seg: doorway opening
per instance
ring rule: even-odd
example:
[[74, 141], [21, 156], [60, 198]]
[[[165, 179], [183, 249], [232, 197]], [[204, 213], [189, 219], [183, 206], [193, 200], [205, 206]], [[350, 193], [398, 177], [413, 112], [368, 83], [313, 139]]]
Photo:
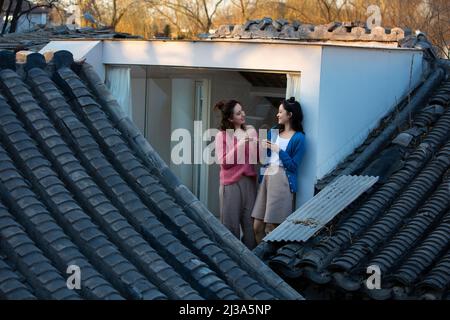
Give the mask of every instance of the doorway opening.
[[[195, 127], [200, 121], [202, 132], [210, 128], [217, 128], [220, 120], [220, 114], [213, 111], [213, 106], [218, 100], [235, 99], [241, 102], [246, 113], [246, 122], [258, 129], [272, 127], [275, 123], [279, 103], [286, 97], [288, 84], [292, 76], [285, 73], [263, 72], [243, 70], [231, 70], [152, 66], [131, 66], [131, 86], [132, 118], [134, 122], [159, 154], [179, 178], [215, 215], [219, 215], [219, 200], [218, 196], [219, 180], [219, 166], [204, 164], [174, 164], [171, 160], [172, 148], [179, 142], [170, 140], [175, 129], [186, 129], [193, 135]], [[202, 150], [213, 141], [204, 141], [200, 144], [191, 143], [191, 152], [192, 158], [196, 151]]]

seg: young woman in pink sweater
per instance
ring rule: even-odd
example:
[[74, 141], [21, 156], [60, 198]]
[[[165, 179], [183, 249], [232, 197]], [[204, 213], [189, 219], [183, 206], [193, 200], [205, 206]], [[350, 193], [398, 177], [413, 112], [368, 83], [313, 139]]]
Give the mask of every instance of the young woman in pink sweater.
[[256, 131], [253, 127], [245, 125], [245, 113], [240, 103], [235, 100], [219, 101], [213, 109], [221, 111], [221, 119], [219, 127], [219, 132], [215, 138], [215, 147], [217, 159], [220, 165], [220, 185], [219, 189], [220, 207], [220, 221], [240, 240], [240, 232], [242, 228], [242, 241], [248, 248], [253, 249], [256, 244], [253, 229], [253, 221], [251, 214], [256, 197], [257, 184], [256, 180], [257, 174], [254, 166], [257, 162], [257, 136]]

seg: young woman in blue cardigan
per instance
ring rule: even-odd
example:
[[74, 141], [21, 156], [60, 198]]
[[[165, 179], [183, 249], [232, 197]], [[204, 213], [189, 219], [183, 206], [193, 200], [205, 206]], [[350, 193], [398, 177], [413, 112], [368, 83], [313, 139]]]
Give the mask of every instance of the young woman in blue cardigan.
[[266, 234], [270, 232], [286, 219], [293, 211], [294, 197], [297, 190], [297, 170], [304, 153], [304, 148], [305, 134], [302, 125], [303, 115], [300, 104], [293, 97], [281, 103], [277, 114], [278, 124], [268, 132], [267, 139], [262, 141], [262, 147], [267, 149], [267, 156], [261, 169], [260, 184], [256, 201], [252, 213], [254, 220], [255, 241], [259, 244]]

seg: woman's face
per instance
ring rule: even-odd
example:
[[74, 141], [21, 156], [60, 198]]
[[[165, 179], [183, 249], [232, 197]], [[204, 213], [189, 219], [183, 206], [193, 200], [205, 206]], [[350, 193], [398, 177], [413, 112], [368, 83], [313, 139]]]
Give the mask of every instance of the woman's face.
[[236, 127], [239, 127], [245, 123], [245, 113], [240, 104], [236, 104], [234, 108], [232, 118], [228, 120]]
[[279, 124], [284, 125], [289, 122], [292, 115], [292, 113], [286, 111], [286, 110], [283, 105], [284, 104], [280, 104], [277, 115], [278, 123]]

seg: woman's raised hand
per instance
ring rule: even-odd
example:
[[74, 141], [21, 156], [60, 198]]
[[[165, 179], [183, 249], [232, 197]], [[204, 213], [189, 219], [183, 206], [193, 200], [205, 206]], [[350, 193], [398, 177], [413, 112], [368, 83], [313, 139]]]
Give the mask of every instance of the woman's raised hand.
[[263, 148], [270, 149], [273, 151], [278, 153], [279, 151], [279, 146], [275, 144], [272, 143], [266, 139], [264, 139], [263, 138], [262, 143]]

